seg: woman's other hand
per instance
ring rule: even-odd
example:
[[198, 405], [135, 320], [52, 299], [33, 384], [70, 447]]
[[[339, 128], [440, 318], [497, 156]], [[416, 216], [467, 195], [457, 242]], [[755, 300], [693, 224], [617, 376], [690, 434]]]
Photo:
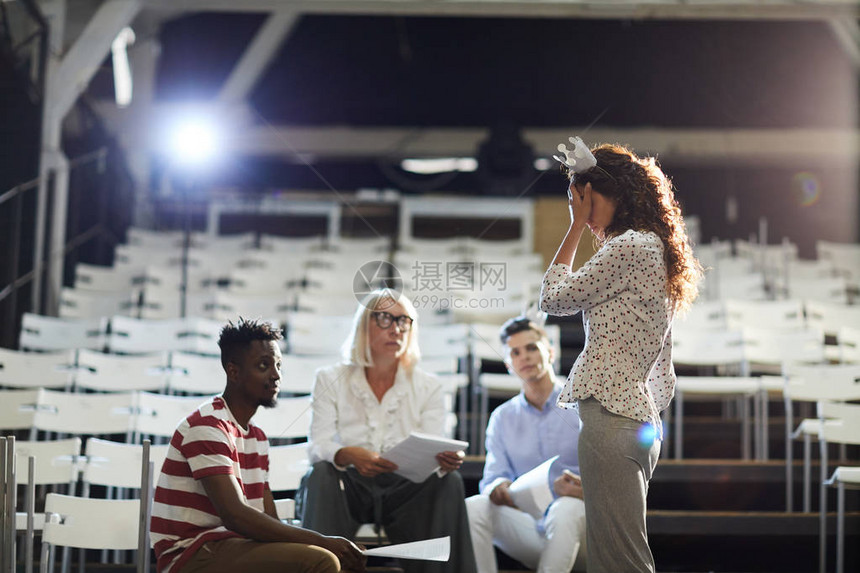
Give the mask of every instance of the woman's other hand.
[[568, 189], [569, 205], [569, 210], [571, 218], [571, 224], [577, 223], [581, 225], [585, 225], [591, 215], [592, 207], [592, 188], [590, 183], [586, 183], [585, 188], [579, 188], [572, 183]]

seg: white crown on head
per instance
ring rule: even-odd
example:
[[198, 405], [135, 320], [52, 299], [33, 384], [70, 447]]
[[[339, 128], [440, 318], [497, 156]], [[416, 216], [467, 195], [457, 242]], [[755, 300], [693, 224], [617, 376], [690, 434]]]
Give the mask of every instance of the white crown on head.
[[569, 151], [564, 143], [559, 144], [557, 148], [559, 152], [564, 156], [553, 155], [553, 158], [566, 166], [575, 173], [582, 173], [598, 165], [595, 157], [580, 137], [568, 137], [570, 143], [575, 147]]

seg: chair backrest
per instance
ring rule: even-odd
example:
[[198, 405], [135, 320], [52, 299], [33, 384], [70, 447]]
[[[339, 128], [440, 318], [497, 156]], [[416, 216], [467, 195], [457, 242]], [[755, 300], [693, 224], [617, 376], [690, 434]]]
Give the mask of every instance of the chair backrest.
[[274, 251], [286, 253], [305, 253], [318, 251], [323, 248], [325, 241], [325, 236], [293, 237], [265, 234], [260, 234], [260, 249], [266, 251]]
[[72, 376], [72, 367], [75, 361], [75, 353], [71, 351], [63, 351], [52, 353], [35, 353], [21, 352], [0, 348], [0, 386], [15, 388], [53, 388], [66, 389], [71, 386]]
[[270, 440], [290, 439], [307, 437], [309, 433], [311, 420], [311, 413], [310, 396], [279, 398], [275, 408], [259, 408], [252, 419], [252, 423], [262, 429]]
[[315, 379], [315, 374], [318, 369], [340, 362], [340, 357], [336, 355], [302, 356], [287, 354], [282, 356], [281, 377], [281, 393], [309, 394], [312, 390]]
[[860, 404], [852, 404], [840, 402], [820, 401], [818, 405], [819, 418], [835, 420], [835, 423], [820, 424], [820, 436], [823, 441], [834, 443], [860, 445]]
[[81, 263], [76, 263], [74, 288], [81, 291], [94, 291], [103, 292], [126, 293], [132, 289], [135, 281], [143, 272], [143, 268], [125, 267], [119, 268]]
[[144, 392], [138, 392], [136, 398], [137, 414], [133, 421], [135, 437], [135, 441], [139, 441], [142, 437], [153, 436], [170, 439], [180, 423], [202, 404], [211, 398], [210, 396], [174, 396]]
[[674, 330], [687, 329], [685, 328], [700, 330], [706, 329], [717, 330], [725, 330], [727, 325], [725, 305], [723, 301], [717, 300], [713, 301], [699, 301], [691, 307], [686, 314], [675, 319], [674, 324]]
[[758, 328], [764, 326], [771, 329], [797, 329], [805, 326], [802, 300], [758, 301], [734, 300], [725, 300], [727, 324], [730, 329], [742, 329], [746, 327]]
[[840, 328], [837, 336], [840, 348], [840, 358], [842, 362], [851, 363], [860, 363], [860, 328], [847, 327]]
[[678, 365], [701, 366], [722, 366], [735, 365], [742, 366], [745, 361], [744, 342], [742, 332], [737, 330], [715, 330], [708, 328], [688, 328], [681, 323], [675, 326], [672, 333], [672, 359], [674, 364]]
[[15, 389], [11, 390], [0, 390], [0, 429], [7, 430], [29, 429], [33, 427], [39, 394], [39, 389]]
[[816, 242], [816, 248], [819, 259], [830, 262], [836, 270], [837, 273], [847, 278], [851, 287], [856, 287], [860, 282], [860, 244], [854, 243], [839, 243], [821, 240]]
[[219, 357], [194, 354], [182, 352], [175, 352], [171, 354], [170, 370], [168, 384], [169, 391], [200, 395], [210, 395], [220, 392], [225, 388], [226, 376]]
[[269, 486], [273, 492], [297, 490], [301, 480], [309, 468], [309, 445], [306, 441], [302, 443], [269, 447]]
[[85, 394], [71, 393], [40, 389], [38, 393], [36, 411], [33, 422], [33, 428], [40, 431], [65, 433], [76, 435], [98, 435], [127, 434], [131, 428], [132, 415], [134, 404], [134, 397], [133, 393]]
[[111, 326], [108, 338], [108, 347], [110, 352], [125, 354], [144, 354], [174, 350], [179, 347], [179, 335], [185, 329], [184, 321], [180, 319], [165, 319], [161, 320], [141, 319], [122, 316], [114, 316], [111, 320]]
[[132, 314], [136, 311], [140, 291], [131, 288], [123, 292], [105, 292], [82, 290], [71, 288], [62, 288], [59, 304], [59, 316], [68, 319], [96, 319], [115, 315]]
[[303, 270], [291, 265], [283, 267], [254, 267], [234, 269], [229, 272], [228, 281], [228, 292], [240, 296], [282, 295], [285, 291], [298, 283], [303, 276]]
[[[354, 313], [358, 302], [350, 284], [348, 290], [335, 291], [331, 290], [325, 291], [298, 291], [295, 295], [295, 310], [299, 313], [307, 313], [316, 315], [345, 316]], [[309, 271], [309, 276], [314, 280], [319, 280], [320, 276]], [[344, 275], [332, 275], [338, 276], [341, 281]]]
[[786, 296], [791, 299], [804, 300], [812, 300], [821, 301], [839, 304], [847, 304], [849, 299], [848, 283], [844, 277], [827, 277], [825, 278], [803, 279], [794, 279], [788, 283], [786, 291]]
[[283, 292], [273, 295], [242, 296], [218, 291], [213, 298], [213, 309], [211, 315], [215, 320], [236, 320], [238, 316], [251, 317], [259, 317], [265, 320], [269, 320], [279, 323], [285, 319], [290, 310], [291, 300], [290, 296]]
[[47, 516], [42, 534], [43, 542], [51, 545], [90, 549], [111, 549], [122, 550], [137, 549], [138, 541], [140, 504], [139, 500], [109, 500], [85, 498], [49, 493], [46, 498], [45, 509]]
[[287, 316], [287, 345], [291, 354], [306, 355], [322, 355], [331, 356], [340, 354], [341, 347], [352, 331], [352, 315], [345, 315], [333, 316], [299, 312], [293, 312]]
[[74, 378], [75, 389], [91, 390], [103, 392], [126, 392], [140, 390], [163, 391], [166, 387], [167, 380], [168, 354], [164, 352], [139, 356], [107, 354], [82, 349], [78, 354], [77, 367]]
[[418, 331], [419, 337], [419, 343], [422, 359], [439, 358], [459, 359], [468, 355], [469, 349], [469, 326], [465, 324], [434, 325], [421, 325]]
[[70, 439], [39, 441], [16, 441], [16, 450], [18, 473], [18, 478], [21, 483], [26, 483], [29, 478], [28, 456], [33, 456], [35, 460], [33, 481], [34, 485], [75, 484], [80, 471], [81, 439], [76, 437]]
[[744, 346], [747, 362], [787, 366], [792, 364], [813, 363], [823, 363], [825, 359], [824, 346], [824, 335], [819, 329], [786, 330], [767, 328], [756, 328], [748, 327], [743, 329]]
[[221, 330], [224, 325], [223, 321], [197, 316], [189, 312], [185, 319], [182, 319], [182, 329], [178, 334], [179, 344], [175, 350], [210, 356], [220, 357], [220, 349], [218, 345]]
[[494, 373], [481, 373], [478, 380], [480, 386], [489, 391], [495, 393], [512, 396], [520, 392], [522, 388], [522, 380], [518, 377], [510, 374]]
[[805, 305], [807, 324], [812, 327], [821, 329], [826, 335], [837, 336], [841, 328], [846, 327], [860, 329], [860, 306], [855, 306], [844, 304], [815, 300], [806, 300]]
[[[85, 447], [85, 462], [82, 473], [82, 480], [85, 484], [139, 489], [141, 482], [141, 466], [143, 455], [143, 445], [122, 443], [93, 438], [88, 438]], [[153, 484], [160, 470], [167, 453], [168, 445], [151, 445], [150, 450], [150, 460], [154, 463]]]
[[798, 365], [790, 367], [788, 381], [786, 387], [786, 393], [792, 400], [801, 401], [813, 401], [826, 400], [839, 401], [860, 400], [860, 365], [827, 364], [825, 365]]
[[80, 348], [93, 349], [103, 349], [105, 344], [105, 333], [107, 329], [107, 320], [103, 318], [93, 319], [63, 319], [28, 313], [24, 313], [19, 342], [21, 349], [40, 351], [72, 350]]

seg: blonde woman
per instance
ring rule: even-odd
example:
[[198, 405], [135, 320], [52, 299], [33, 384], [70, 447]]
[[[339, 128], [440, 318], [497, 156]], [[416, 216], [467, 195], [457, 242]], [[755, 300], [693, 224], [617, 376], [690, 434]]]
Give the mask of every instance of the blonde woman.
[[451, 536], [451, 556], [448, 563], [406, 560], [401, 564], [408, 573], [476, 572], [469, 530], [462, 479], [457, 470], [463, 462], [459, 452], [444, 452], [437, 457], [441, 470], [421, 483], [415, 483], [393, 473], [398, 467], [384, 457], [386, 451], [409, 435], [412, 431], [441, 435], [446, 413], [441, 386], [437, 380], [417, 367], [420, 356], [417, 341], [417, 314], [409, 299], [383, 290], [371, 293], [362, 302], [355, 315], [353, 332], [344, 345], [344, 362], [318, 370], [312, 394], [312, 423], [309, 437], [312, 467], [304, 478], [297, 496], [297, 509], [304, 526], [322, 533], [337, 531], [352, 540], [360, 524], [370, 522], [382, 525], [391, 541], [398, 543], [445, 536]]
[[[658, 459], [662, 434], [659, 413], [667, 407], [674, 393], [675, 377], [671, 359], [671, 326], [674, 313], [688, 306], [696, 296], [701, 267], [693, 256], [671, 183], [652, 158], [640, 158], [629, 149], [616, 145], [601, 145], [590, 151], [579, 138], [571, 138], [575, 150], [559, 147], [571, 181], [568, 192], [571, 224], [542, 283], [541, 309], [558, 317], [582, 312], [586, 335], [585, 347], [575, 362], [557, 402], [566, 408], [577, 404], [583, 425], [579, 439], [579, 458], [586, 516], [589, 573], [654, 572], [654, 564], [646, 533], [646, 497], [649, 481]], [[598, 252], [578, 270], [572, 271], [572, 262], [586, 225], [601, 244]]]

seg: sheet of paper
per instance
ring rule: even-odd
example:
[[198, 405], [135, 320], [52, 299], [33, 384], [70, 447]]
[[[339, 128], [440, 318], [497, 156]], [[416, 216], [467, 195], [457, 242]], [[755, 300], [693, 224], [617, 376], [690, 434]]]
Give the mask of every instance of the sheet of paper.
[[405, 439], [387, 451], [381, 454], [383, 458], [391, 461], [398, 465], [398, 469], [395, 473], [417, 483], [422, 482], [440, 467], [435, 458], [437, 454], [446, 451], [457, 451], [464, 450], [469, 446], [468, 442], [460, 441], [437, 436], [413, 432]]
[[547, 508], [553, 500], [553, 495], [549, 483], [549, 475], [552, 464], [557, 460], [559, 456], [550, 458], [528, 472], [522, 475], [509, 486], [509, 491], [515, 504], [519, 509], [528, 513], [536, 519], [540, 519], [544, 514]]
[[394, 545], [383, 546], [363, 551], [364, 554], [370, 556], [383, 556], [397, 558], [448, 562], [450, 555], [450, 536]]

